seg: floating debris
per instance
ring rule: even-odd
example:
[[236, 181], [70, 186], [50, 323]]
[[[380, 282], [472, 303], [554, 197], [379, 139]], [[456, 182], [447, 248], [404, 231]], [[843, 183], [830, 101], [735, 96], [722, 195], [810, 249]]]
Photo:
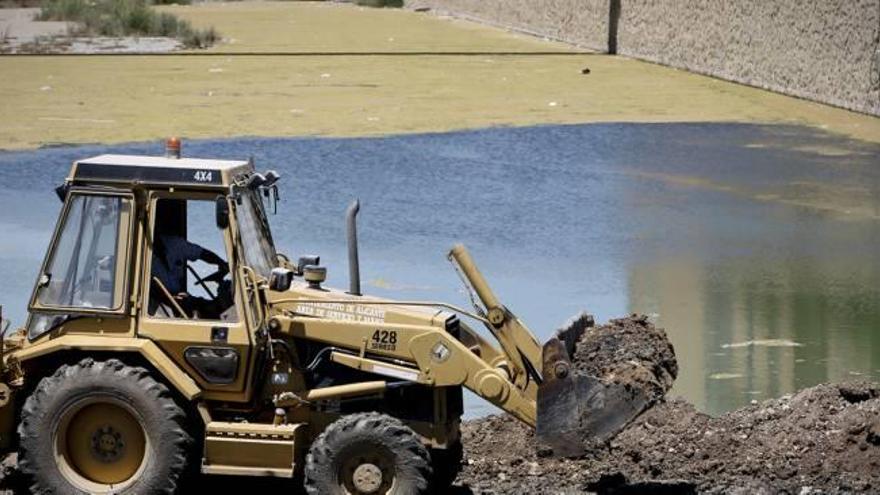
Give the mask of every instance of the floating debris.
[[802, 347], [804, 344], [785, 339], [760, 339], [756, 340], [751, 340], [740, 342], [724, 344], [720, 347], [727, 349], [754, 347]]
[[744, 375], [740, 373], [730, 373], [720, 372], [718, 373], [714, 373], [708, 376], [710, 379], [717, 380], [723, 380], [736, 379], [744, 377]]

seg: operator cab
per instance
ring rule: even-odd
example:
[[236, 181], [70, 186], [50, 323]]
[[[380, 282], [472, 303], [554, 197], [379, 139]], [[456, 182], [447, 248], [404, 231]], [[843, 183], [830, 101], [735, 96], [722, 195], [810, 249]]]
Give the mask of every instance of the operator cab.
[[269, 279], [278, 262], [262, 198], [277, 200], [277, 173], [256, 174], [252, 161], [179, 158], [179, 141], [170, 140], [167, 156], [102, 155], [74, 162], [67, 180], [56, 190], [64, 205], [31, 299], [28, 338], [33, 340], [71, 320], [84, 317], [121, 317], [139, 312], [146, 318], [214, 321], [231, 325], [249, 318], [241, 303], [250, 299], [237, 285], [229, 270], [244, 267], [258, 277]]

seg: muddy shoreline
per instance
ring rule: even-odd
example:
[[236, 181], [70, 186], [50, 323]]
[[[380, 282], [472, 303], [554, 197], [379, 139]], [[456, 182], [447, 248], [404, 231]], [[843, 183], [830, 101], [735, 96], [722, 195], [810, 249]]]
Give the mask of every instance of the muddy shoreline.
[[466, 422], [463, 426], [465, 465], [457, 483], [463, 489], [479, 494], [548, 493], [710, 493], [779, 493], [802, 494], [835, 493], [875, 493], [880, 490], [880, 383], [851, 382], [839, 384], [823, 384], [714, 417], [698, 412], [691, 404], [679, 398], [660, 403], [642, 415], [602, 449], [580, 459], [555, 459], [537, 442], [531, 429], [506, 416], [492, 416]]
[[567, 326], [587, 328], [577, 343], [571, 360], [578, 373], [596, 377], [605, 382], [619, 384], [647, 399], [645, 410], [616, 435], [600, 441], [586, 430], [568, 442], [579, 442], [587, 448], [586, 453], [575, 458], [555, 455], [570, 448], [564, 443], [543, 444], [530, 428], [507, 416], [491, 416], [464, 423], [462, 431], [466, 466], [458, 480], [461, 490], [487, 494], [526, 493], [661, 493], [670, 494], [787, 493], [805, 495], [813, 493], [868, 493], [880, 491], [880, 384], [864, 382], [819, 385], [793, 394], [751, 405], [714, 417], [698, 411], [694, 405], [682, 399], [664, 399], [679, 371], [674, 349], [662, 328], [655, 327], [646, 317], [635, 315], [594, 327], [588, 314], [571, 320]]

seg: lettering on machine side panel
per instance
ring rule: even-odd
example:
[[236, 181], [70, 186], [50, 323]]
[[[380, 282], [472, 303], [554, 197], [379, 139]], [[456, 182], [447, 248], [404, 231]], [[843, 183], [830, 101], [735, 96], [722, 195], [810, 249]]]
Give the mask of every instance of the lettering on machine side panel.
[[380, 324], [385, 322], [385, 309], [356, 304], [338, 303], [310, 303], [300, 303], [295, 307], [294, 311], [300, 314], [322, 318]]

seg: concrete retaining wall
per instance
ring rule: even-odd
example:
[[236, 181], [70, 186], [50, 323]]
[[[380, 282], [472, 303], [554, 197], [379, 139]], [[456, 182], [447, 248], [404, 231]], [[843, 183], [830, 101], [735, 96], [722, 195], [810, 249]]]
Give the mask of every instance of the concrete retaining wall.
[[608, 0], [406, 0], [405, 5], [409, 8], [429, 8], [433, 10], [493, 25], [562, 41], [598, 51], [606, 51], [608, 36], [607, 26], [608, 10]]
[[880, 116], [880, 0], [407, 0], [407, 7], [427, 7], [492, 24], [557, 39], [595, 50], [606, 51], [609, 45], [609, 21], [612, 1], [620, 5], [616, 31], [617, 53]]

